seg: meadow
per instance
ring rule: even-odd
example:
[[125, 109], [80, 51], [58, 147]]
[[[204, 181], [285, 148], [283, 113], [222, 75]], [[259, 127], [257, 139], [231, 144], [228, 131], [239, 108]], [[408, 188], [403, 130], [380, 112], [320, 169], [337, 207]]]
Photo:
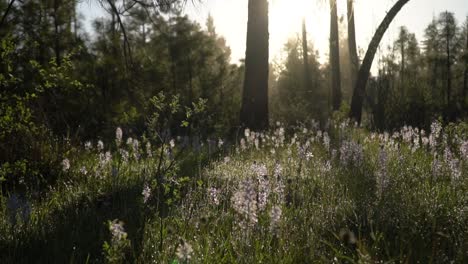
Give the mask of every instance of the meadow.
[[256, 133], [247, 129], [235, 140], [214, 139], [202, 142], [195, 138], [174, 138], [161, 134], [156, 142], [146, 138], [132, 139], [117, 127], [115, 139], [84, 142], [80, 147], [69, 146], [65, 156], [60, 157], [62, 170], [56, 182], [43, 192], [37, 193], [27, 189], [10, 195], [0, 195], [0, 248], [2, 263], [305, 263], [466, 263], [468, 259], [468, 129], [467, 123], [451, 124], [445, 127], [435, 120], [429, 132], [406, 126], [392, 133], [370, 132], [346, 121], [330, 121], [321, 129], [317, 123], [287, 128], [278, 123], [268, 132]]

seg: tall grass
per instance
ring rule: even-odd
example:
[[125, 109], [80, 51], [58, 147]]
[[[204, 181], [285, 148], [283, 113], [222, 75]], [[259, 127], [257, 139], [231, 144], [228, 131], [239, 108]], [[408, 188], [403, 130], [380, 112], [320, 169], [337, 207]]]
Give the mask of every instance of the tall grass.
[[246, 130], [238, 145], [229, 146], [221, 141], [192, 144], [182, 139], [152, 146], [118, 138], [115, 144], [106, 148], [100, 144], [93, 149], [90, 143], [69, 153], [58, 183], [42, 196], [7, 194], [1, 195], [0, 248], [2, 263], [96, 263], [100, 262], [127, 263], [374, 263], [382, 262], [429, 263], [466, 263], [468, 259], [468, 146], [465, 123], [444, 129], [435, 121], [431, 133], [406, 126], [396, 133], [371, 133], [346, 122], [333, 122], [322, 132], [317, 125], [283, 129], [280, 124], [267, 133], [260, 134]]

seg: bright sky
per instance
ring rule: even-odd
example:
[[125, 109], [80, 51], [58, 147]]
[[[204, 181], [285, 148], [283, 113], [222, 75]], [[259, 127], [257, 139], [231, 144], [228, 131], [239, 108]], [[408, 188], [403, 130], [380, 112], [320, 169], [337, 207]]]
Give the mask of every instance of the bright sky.
[[[280, 59], [284, 45], [289, 37], [297, 35], [301, 30], [302, 17], [306, 17], [309, 37], [320, 54], [320, 59], [323, 63], [328, 57], [329, 19], [329, 8], [326, 0], [270, 0], [270, 60]], [[194, 5], [188, 4], [185, 12], [204, 27], [208, 14], [213, 15], [217, 33], [225, 37], [232, 51], [232, 61], [237, 62], [245, 56], [245, 51], [247, 20], [247, 12], [248, 0], [204, 0]], [[446, 10], [454, 12], [459, 23], [463, 22], [468, 14], [468, 0], [411, 0], [398, 15], [392, 24], [383, 40], [385, 46], [396, 38], [398, 27], [404, 25], [408, 27], [410, 31], [416, 33], [417, 38], [421, 42], [425, 27], [430, 23], [433, 17]], [[359, 48], [365, 50], [377, 26], [396, 0], [356, 0], [355, 8], [357, 44]], [[103, 15], [98, 7], [91, 6], [84, 1], [80, 8], [85, 17], [88, 30], [90, 21], [94, 18]], [[337, 0], [339, 16], [343, 14], [346, 18], [346, 0]]]

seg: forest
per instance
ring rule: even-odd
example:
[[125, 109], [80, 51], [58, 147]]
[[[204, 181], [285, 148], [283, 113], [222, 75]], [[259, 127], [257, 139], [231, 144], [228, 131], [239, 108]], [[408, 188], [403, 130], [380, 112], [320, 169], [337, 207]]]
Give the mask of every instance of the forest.
[[[411, 25], [400, 26], [390, 44], [382, 42], [393, 22], [417, 0], [388, 0], [389, 9], [375, 21], [355, 10], [361, 0], [318, 0], [319, 9], [327, 14], [327, 51], [320, 51], [310, 33], [316, 30], [306, 24], [307, 11], [300, 29], [283, 44], [281, 60], [273, 59], [271, 10], [274, 0], [244, 0], [248, 23], [239, 25], [245, 31], [244, 58], [235, 62], [230, 44], [218, 29], [218, 22], [210, 13], [202, 24], [186, 13], [190, 5], [207, 10], [210, 0], [0, 0], [0, 263], [390, 263], [468, 263], [468, 3], [462, 5], [466, 16], [461, 20], [454, 10], [439, 10], [421, 32], [412, 32]], [[363, 33], [357, 20], [375, 24], [367, 43], [363, 47], [356, 37]], [[87, 26], [88, 15], [79, 8], [83, 4], [102, 13]]]

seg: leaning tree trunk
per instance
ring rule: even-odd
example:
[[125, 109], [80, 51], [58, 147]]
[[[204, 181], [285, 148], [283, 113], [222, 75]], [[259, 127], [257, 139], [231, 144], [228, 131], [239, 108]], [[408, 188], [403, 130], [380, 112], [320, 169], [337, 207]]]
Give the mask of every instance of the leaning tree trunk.
[[245, 66], [245, 74], [242, 104], [240, 118], [241, 125], [256, 130], [262, 130], [268, 128], [268, 85], [269, 63], [269, 42], [268, 19], [268, 4], [267, 0], [249, 0], [248, 7], [248, 17], [247, 36]]
[[359, 70], [358, 76], [353, 93], [351, 105], [350, 117], [359, 123], [361, 122], [362, 113], [362, 109], [365, 93], [366, 86], [369, 78], [371, 66], [377, 50], [380, 43], [386, 31], [391, 23], [398, 13], [410, 0], [398, 0], [386, 15], [385, 17], [379, 26], [370, 43], [365, 56], [362, 64]]
[[357, 52], [356, 37], [355, 32], [355, 28], [354, 5], [354, 0], [347, 0], [347, 6], [348, 28], [348, 46], [351, 63], [351, 77], [352, 85], [355, 85], [359, 68], [359, 60]]
[[331, 15], [330, 34], [330, 61], [331, 67], [332, 89], [332, 98], [333, 110], [335, 111], [339, 110], [341, 103], [341, 84], [340, 71], [339, 38], [338, 24], [337, 5], [336, 0], [330, 0]]

